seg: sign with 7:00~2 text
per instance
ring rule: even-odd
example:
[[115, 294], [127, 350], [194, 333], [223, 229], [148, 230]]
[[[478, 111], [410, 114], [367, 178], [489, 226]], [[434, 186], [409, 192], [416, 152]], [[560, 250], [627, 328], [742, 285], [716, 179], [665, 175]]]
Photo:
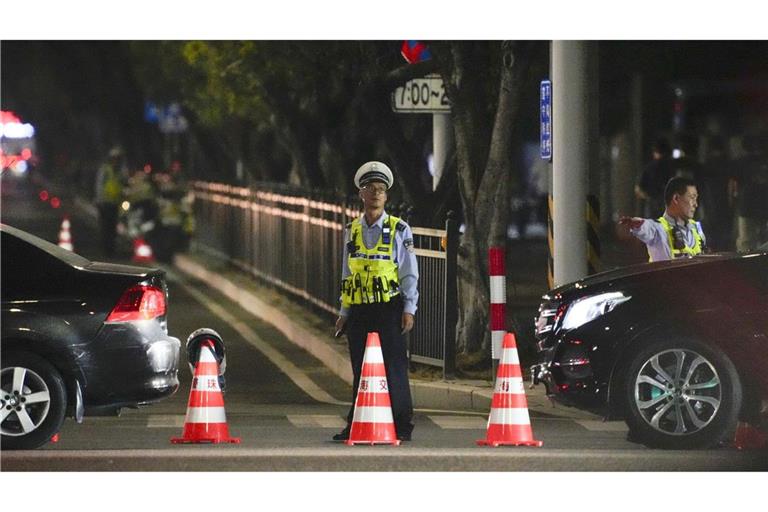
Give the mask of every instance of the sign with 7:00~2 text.
[[404, 86], [398, 87], [392, 94], [392, 107], [394, 112], [415, 113], [446, 113], [450, 112], [450, 103], [446, 95], [443, 80], [439, 75], [429, 75], [423, 78], [412, 79], [405, 83]]

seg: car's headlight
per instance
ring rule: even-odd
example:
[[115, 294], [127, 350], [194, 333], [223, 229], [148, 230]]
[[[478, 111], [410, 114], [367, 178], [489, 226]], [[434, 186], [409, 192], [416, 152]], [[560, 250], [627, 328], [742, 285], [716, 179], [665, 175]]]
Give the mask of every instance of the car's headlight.
[[613, 310], [616, 306], [629, 300], [632, 296], [627, 296], [620, 292], [611, 292], [592, 296], [585, 297], [577, 300], [570, 305], [567, 310], [562, 322], [562, 329], [568, 330], [577, 328]]

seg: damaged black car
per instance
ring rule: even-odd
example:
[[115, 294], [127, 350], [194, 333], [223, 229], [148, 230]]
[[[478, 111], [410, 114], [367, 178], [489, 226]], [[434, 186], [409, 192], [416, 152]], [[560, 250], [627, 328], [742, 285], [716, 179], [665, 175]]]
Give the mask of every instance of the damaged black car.
[[624, 419], [629, 427], [629, 438], [651, 447], [677, 449], [714, 447], [732, 436], [739, 420], [766, 427], [765, 412], [768, 394], [768, 251], [744, 255], [714, 255], [637, 265], [598, 274], [553, 290], [543, 296], [535, 326], [539, 362], [532, 369], [533, 382], [545, 384], [548, 395], [561, 403], [603, 414], [608, 419]]
[[157, 269], [93, 262], [25, 232], [6, 225], [0, 225], [2, 254], [2, 322], [0, 388], [0, 448], [5, 449], [34, 449], [46, 443], [58, 432], [68, 415], [80, 422], [87, 415], [115, 414], [123, 407], [133, 407], [158, 401], [173, 394], [179, 388], [178, 371], [180, 341], [168, 334], [167, 323], [168, 296], [164, 273]]

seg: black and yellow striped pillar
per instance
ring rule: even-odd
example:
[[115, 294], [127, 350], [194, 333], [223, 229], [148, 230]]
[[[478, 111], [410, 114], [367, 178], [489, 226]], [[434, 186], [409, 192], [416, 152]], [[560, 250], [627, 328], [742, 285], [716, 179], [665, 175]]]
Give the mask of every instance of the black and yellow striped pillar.
[[588, 272], [590, 275], [599, 272], [601, 267], [601, 252], [599, 234], [599, 214], [600, 210], [598, 197], [590, 194], [587, 198], [587, 211], [586, 215], [587, 221], [587, 262]]
[[[600, 272], [601, 268], [601, 250], [599, 234], [599, 214], [600, 210], [598, 197], [594, 195], [588, 195], [587, 200], [586, 218], [587, 222], [587, 266], [588, 274], [594, 274]], [[548, 198], [547, 238], [548, 244], [547, 269], [547, 281], [549, 289], [554, 288], [554, 239], [553, 230], [554, 206], [552, 194]]]
[[548, 194], [548, 201], [547, 234], [548, 246], [547, 271], [547, 276], [548, 290], [554, 288], [554, 261], [553, 257], [554, 253], [553, 219], [553, 198], [552, 194]]

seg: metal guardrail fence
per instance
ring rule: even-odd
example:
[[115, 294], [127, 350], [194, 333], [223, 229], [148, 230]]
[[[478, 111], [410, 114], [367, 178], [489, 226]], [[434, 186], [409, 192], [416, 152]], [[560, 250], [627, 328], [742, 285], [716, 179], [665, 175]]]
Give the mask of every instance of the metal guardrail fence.
[[[196, 181], [190, 185], [195, 198], [194, 209], [197, 227], [196, 242], [197, 247], [311, 304], [331, 316], [337, 314], [339, 305], [344, 227], [361, 213], [350, 205], [309, 198], [297, 192], [238, 187], [225, 184]], [[413, 227], [415, 251], [419, 267], [419, 307], [414, 329], [410, 336], [410, 352], [412, 361], [443, 367], [446, 377], [452, 376], [455, 366], [455, 327], [457, 316], [456, 277], [456, 255], [458, 232], [455, 221], [449, 218], [445, 230]]]

